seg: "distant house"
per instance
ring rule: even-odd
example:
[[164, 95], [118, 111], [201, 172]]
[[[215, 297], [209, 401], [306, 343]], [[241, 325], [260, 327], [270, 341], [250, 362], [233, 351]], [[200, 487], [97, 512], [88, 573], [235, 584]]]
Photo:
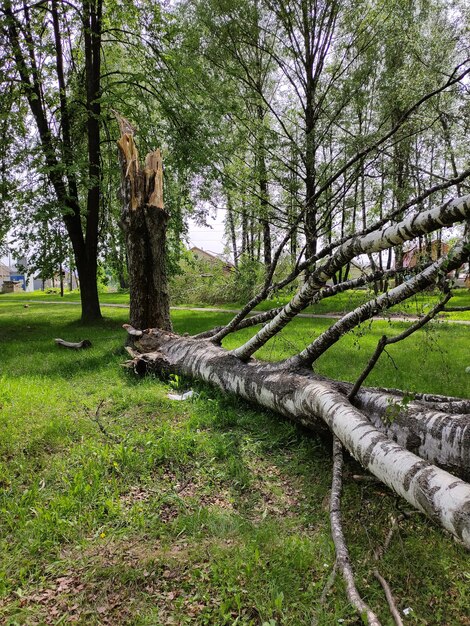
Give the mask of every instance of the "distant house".
[[2, 284], [2, 293], [14, 293], [23, 291], [23, 285], [22, 281], [10, 280], [4, 280]]
[[9, 267], [2, 263], [0, 263], [0, 293], [10, 293], [19, 292], [23, 290], [23, 277], [15, 273], [16, 272], [15, 268]]
[[12, 266], [8, 267], [4, 264], [0, 264], [0, 289], [2, 293], [7, 293], [20, 292], [26, 289], [26, 281], [25, 277], [16, 267]]
[[[27, 263], [26, 259], [21, 259], [18, 267], [11, 265], [9, 267], [0, 262], [0, 292], [10, 293], [14, 291], [25, 291], [29, 292], [37, 290], [46, 290], [51, 288], [60, 286], [60, 276], [57, 272], [52, 280], [51, 278], [43, 279], [40, 275], [34, 275], [29, 272], [24, 272], [22, 268], [26, 267]], [[63, 269], [63, 281], [65, 288], [71, 287], [75, 290], [78, 286], [77, 278], [73, 272], [72, 275], [68, 269]]]
[[437, 240], [433, 240], [430, 245], [422, 245], [421, 249], [417, 244], [404, 252], [403, 261], [403, 267], [411, 269], [415, 267], [419, 262], [428, 259], [430, 255], [432, 261], [435, 261], [449, 252], [449, 246], [447, 243]]
[[[429, 260], [429, 250], [431, 254], [431, 260], [435, 261], [448, 253], [450, 248], [447, 243], [436, 240], [432, 241], [430, 246], [421, 245], [421, 251], [417, 245], [404, 252], [403, 261], [403, 268], [414, 268], [420, 261]], [[465, 263], [458, 269], [460, 270], [451, 272], [451, 275], [455, 278], [457, 286], [463, 286], [470, 288], [470, 263]]]
[[4, 281], [6, 281], [10, 280], [10, 271], [9, 267], [0, 262], [0, 288], [1, 290]]
[[198, 247], [194, 246], [190, 249], [195, 259], [208, 263], [208, 264], [221, 269], [225, 274], [229, 274], [235, 270], [235, 266], [231, 262], [216, 254], [209, 251], [206, 251]]
[[[60, 274], [56, 273], [53, 278], [49, 278], [43, 279], [40, 274], [34, 276], [34, 290], [46, 290], [53, 288], [58, 288], [60, 285]], [[62, 272], [64, 288], [67, 289], [76, 289], [79, 287], [76, 275], [72, 272], [72, 274], [68, 269], [64, 269]]]

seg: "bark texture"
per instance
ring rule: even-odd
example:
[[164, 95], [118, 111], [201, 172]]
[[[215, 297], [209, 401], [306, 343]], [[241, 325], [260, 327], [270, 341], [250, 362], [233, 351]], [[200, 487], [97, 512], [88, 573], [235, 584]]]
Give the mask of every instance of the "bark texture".
[[[135, 371], [141, 374], [151, 371], [162, 373], [177, 372], [206, 381], [226, 391], [276, 411], [309, 428], [328, 428], [363, 466], [412, 505], [451, 533], [470, 549], [470, 485], [413, 453], [392, 440], [370, 421], [364, 411], [352, 405], [342, 384], [317, 376], [308, 370], [295, 372], [287, 371], [281, 364], [273, 365], [252, 361], [245, 363], [223, 349], [206, 341], [180, 337], [174, 334], [154, 329], [143, 333], [135, 344], [140, 353], [131, 361]], [[467, 422], [463, 434], [464, 440], [461, 446], [468, 456], [470, 429]], [[366, 405], [366, 391], [362, 390], [356, 400]], [[370, 392], [375, 399], [371, 404], [375, 407], [379, 406], [378, 397], [380, 392]], [[417, 446], [411, 436], [403, 444]], [[452, 423], [456, 416], [447, 415], [446, 419]], [[424, 436], [422, 448], [429, 447]], [[432, 454], [433, 445], [428, 444]], [[437, 419], [435, 414], [428, 419]]]
[[121, 164], [122, 182], [122, 205], [121, 222], [125, 233], [128, 262], [130, 293], [130, 324], [137, 328], [157, 327], [171, 331], [166, 255], [166, 234], [168, 214], [163, 205], [163, 185], [162, 158], [159, 150], [148, 154], [143, 169], [139, 163], [139, 157], [131, 132], [125, 132], [118, 143]]

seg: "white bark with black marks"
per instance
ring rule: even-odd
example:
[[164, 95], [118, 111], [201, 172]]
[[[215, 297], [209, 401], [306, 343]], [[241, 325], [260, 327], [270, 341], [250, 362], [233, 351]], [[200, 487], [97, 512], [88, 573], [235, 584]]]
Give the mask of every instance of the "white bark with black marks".
[[269, 324], [265, 325], [259, 332], [242, 346], [232, 352], [239, 358], [245, 361], [290, 322], [293, 318], [310, 304], [314, 296], [337, 271], [355, 257], [361, 254], [367, 254], [387, 249], [426, 233], [470, 218], [470, 195], [452, 200], [439, 207], [418, 213], [398, 223], [362, 236], [353, 237], [343, 244], [339, 246], [323, 265], [310, 274], [309, 278], [300, 290]]
[[156, 329], [145, 333], [135, 344], [142, 355], [134, 359], [134, 370], [142, 374], [148, 371], [165, 372], [176, 372], [202, 380], [260, 405], [274, 410], [310, 428], [322, 421], [362, 465], [412, 505], [451, 533], [470, 549], [470, 485], [416, 455], [390, 439], [371, 423], [364, 412], [353, 406], [335, 382], [320, 378], [309, 372], [288, 372], [280, 366], [252, 362], [244, 363], [223, 349], [207, 342], [183, 338]]

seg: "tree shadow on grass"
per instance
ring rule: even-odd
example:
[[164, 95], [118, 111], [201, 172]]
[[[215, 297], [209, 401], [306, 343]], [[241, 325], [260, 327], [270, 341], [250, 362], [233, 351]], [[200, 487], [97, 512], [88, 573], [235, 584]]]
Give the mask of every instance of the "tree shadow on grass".
[[[124, 344], [125, 334], [121, 327], [125, 317], [116, 316], [105, 318], [92, 325], [84, 325], [80, 320], [72, 319], [73, 313], [51, 309], [47, 311], [35, 310], [32, 316], [28, 310], [18, 307], [16, 311], [12, 311], [10, 316], [0, 316], [0, 373], [16, 375], [37, 375], [56, 378], [62, 376], [72, 377], [76, 374], [101, 370], [109, 367], [110, 360], [116, 362], [116, 368], [120, 362], [117, 356]], [[92, 344], [91, 348], [79, 351], [71, 350], [57, 346], [53, 340], [58, 337], [74, 342], [89, 339]]]

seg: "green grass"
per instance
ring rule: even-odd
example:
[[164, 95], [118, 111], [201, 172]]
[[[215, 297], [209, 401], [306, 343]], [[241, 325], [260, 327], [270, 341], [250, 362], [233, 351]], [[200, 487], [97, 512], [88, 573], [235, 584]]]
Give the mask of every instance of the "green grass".
[[[80, 293], [75, 290], [71, 292], [66, 290], [62, 299], [59, 293], [48, 293], [45, 291], [38, 290], [33, 292], [25, 292], [23, 291], [11, 294], [4, 294], [0, 293], [0, 302], [26, 301], [31, 300], [41, 302], [80, 302]], [[100, 292], [99, 296], [101, 303], [129, 304], [129, 292]]]
[[[352, 290], [338, 295], [332, 298], [325, 299], [314, 305], [307, 308], [304, 312], [323, 315], [336, 314], [341, 314], [351, 310], [365, 302], [373, 296], [372, 292], [364, 290]], [[430, 308], [439, 301], [439, 294], [431, 292], [423, 292], [403, 303], [392, 308], [390, 313], [415, 316], [428, 312]], [[9, 302], [29, 300], [41, 302], [61, 301], [60, 294], [49, 294], [39, 291], [30, 293], [0, 294], [0, 302]], [[129, 305], [129, 294], [124, 292], [116, 293], [105, 293], [100, 293], [100, 303], [105, 304], [112, 304]], [[470, 306], [470, 290], [461, 288], [455, 290], [452, 298], [448, 304], [450, 306]], [[261, 303], [257, 306], [255, 310], [263, 311], [286, 304], [291, 296], [281, 294]], [[470, 321], [470, 311], [439, 314], [441, 318], [457, 319]], [[65, 291], [63, 302], [80, 302], [79, 292], [69, 292]], [[214, 308], [214, 306], [199, 302], [193, 303], [185, 303], [173, 302], [175, 306], [191, 307]], [[219, 307], [225, 309], [241, 309], [244, 303], [229, 303], [225, 303]]]
[[[24, 305], [4, 296], [0, 297], [0, 624], [62, 624], [73, 618], [80, 624], [164, 625], [168, 624], [309, 625], [317, 611], [320, 624], [360, 624], [347, 602], [341, 580], [336, 582], [323, 608], [317, 603], [334, 561], [327, 510], [331, 465], [329, 443], [313, 437], [286, 421], [207, 387], [197, 387], [198, 397], [183, 403], [169, 401], [166, 393], [181, 380], [165, 383], [153, 378], [137, 379], [122, 368], [125, 309], [105, 309], [106, 320], [85, 329], [77, 320], [79, 309], [71, 306]], [[470, 574], [468, 554], [420, 515], [401, 523], [379, 568], [391, 585], [400, 607], [414, 609], [405, 624], [464, 625], [470, 611], [468, 592]], [[369, 383], [469, 396], [469, 378], [463, 371], [468, 364], [468, 327], [440, 324], [390, 350], [394, 363], [384, 354]], [[404, 508], [385, 487], [354, 482], [350, 476], [362, 471], [352, 460], [345, 466], [344, 523], [361, 593], [388, 625], [384, 594], [372, 575], [373, 551], [387, 536], [391, 518]], [[316, 365], [321, 372], [353, 381], [382, 332], [398, 332], [402, 325], [376, 322], [345, 339], [329, 354]], [[332, 321], [299, 319], [259, 353], [260, 358], [277, 359], [293, 353]], [[224, 313], [174, 311], [175, 331], [195, 333], [230, 319]], [[70, 340], [91, 339], [93, 348], [77, 353], [55, 347], [54, 336]], [[225, 341], [228, 348], [249, 335], [246, 331]], [[108, 435], [102, 433], [93, 417], [102, 400], [98, 418]]]
[[[374, 296], [373, 291], [363, 290], [351, 290], [337, 295], [331, 298], [326, 298], [314, 305], [304, 311], [318, 314], [342, 314], [348, 312], [367, 301]], [[411, 315], [413, 316], [425, 313], [440, 300], [440, 294], [426, 291], [416, 295], [408, 300], [392, 308], [391, 312], [395, 314]], [[470, 306], [470, 290], [460, 288], [454, 290], [454, 294], [447, 306]], [[259, 310], [266, 310], [275, 306], [285, 305], [289, 300], [289, 296], [281, 295], [261, 304]], [[470, 311], [441, 314], [443, 317], [455, 319], [470, 320]]]

